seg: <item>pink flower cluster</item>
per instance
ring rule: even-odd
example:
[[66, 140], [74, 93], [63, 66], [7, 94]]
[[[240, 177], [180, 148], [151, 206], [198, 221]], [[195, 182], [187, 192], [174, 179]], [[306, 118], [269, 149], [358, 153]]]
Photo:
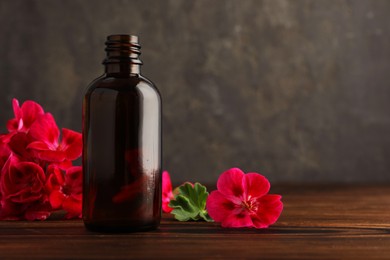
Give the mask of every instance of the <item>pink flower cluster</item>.
[[0, 220], [18, 220], [22, 219], [33, 220], [45, 220], [54, 210], [66, 210], [66, 218], [81, 217], [82, 197], [82, 167], [73, 165], [73, 161], [81, 156], [82, 148], [82, 137], [80, 133], [64, 128], [62, 129], [60, 138], [60, 132], [52, 114], [45, 112], [40, 105], [32, 101], [26, 101], [20, 107], [18, 100], [14, 99], [13, 104], [14, 117], [7, 122], [8, 133], [0, 134]]
[[[283, 205], [280, 195], [268, 194], [270, 187], [269, 181], [262, 175], [258, 173], [245, 173], [237, 168], [231, 168], [220, 175], [217, 184], [217, 190], [211, 192], [206, 201], [206, 208], [210, 217], [217, 222], [221, 222], [222, 227], [232, 227], [236, 228], [243, 227], [266, 228], [275, 223], [281, 214], [283, 209]], [[172, 186], [170, 176], [168, 172], [163, 173], [162, 203], [164, 212], [169, 213], [173, 210], [169, 206], [169, 202], [175, 198], [174, 192], [172, 192]]]

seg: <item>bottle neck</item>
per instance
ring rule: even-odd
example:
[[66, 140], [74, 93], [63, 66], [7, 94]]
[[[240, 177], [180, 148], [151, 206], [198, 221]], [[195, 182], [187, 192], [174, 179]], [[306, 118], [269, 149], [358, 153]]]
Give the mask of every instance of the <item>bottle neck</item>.
[[105, 71], [106, 75], [111, 76], [121, 76], [125, 77], [140, 74], [140, 66], [143, 64], [139, 57], [141, 53], [140, 49], [141, 47], [138, 41], [138, 37], [131, 35], [111, 35], [107, 37], [106, 46], [106, 57], [103, 62], [105, 66]]
[[108, 63], [110, 64], [105, 64], [105, 74], [107, 74], [107, 76], [116, 76], [116, 75], [120, 76], [139, 75], [140, 75], [140, 66], [139, 64], [125, 63]]

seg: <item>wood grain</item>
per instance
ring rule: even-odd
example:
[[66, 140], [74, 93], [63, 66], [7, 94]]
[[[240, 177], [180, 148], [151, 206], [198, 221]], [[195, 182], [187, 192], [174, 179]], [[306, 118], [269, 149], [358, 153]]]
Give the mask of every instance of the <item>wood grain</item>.
[[239, 259], [255, 258], [272, 259], [390, 259], [390, 186], [381, 186], [297, 186], [279, 187], [272, 192], [282, 194], [285, 208], [278, 222], [268, 229], [259, 230], [253, 229], [225, 229], [220, 227], [218, 223], [192, 222], [177, 222], [168, 215], [164, 215], [160, 228], [154, 231], [125, 234], [108, 234], [92, 233], [85, 230], [81, 221], [48, 220], [43, 222], [7, 221], [0, 222], [0, 259], [123, 259], [132, 258], [165, 259], [169, 258], [204, 259], [234, 258]]

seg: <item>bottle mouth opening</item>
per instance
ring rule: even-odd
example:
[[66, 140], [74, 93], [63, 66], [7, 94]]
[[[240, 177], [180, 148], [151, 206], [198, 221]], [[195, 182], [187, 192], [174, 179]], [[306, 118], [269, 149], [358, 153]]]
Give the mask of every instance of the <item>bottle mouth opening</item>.
[[121, 42], [128, 43], [138, 44], [139, 46], [139, 37], [135, 35], [121, 34], [114, 34], [116, 35], [111, 35], [107, 36], [107, 41]]

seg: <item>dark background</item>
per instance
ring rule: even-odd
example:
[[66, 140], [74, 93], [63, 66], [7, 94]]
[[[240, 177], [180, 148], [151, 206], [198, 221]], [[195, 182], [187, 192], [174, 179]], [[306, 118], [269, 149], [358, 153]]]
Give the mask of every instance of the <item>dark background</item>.
[[390, 1], [281, 1], [197, 0], [119, 1], [0, 0], [0, 130], [4, 133], [6, 120], [12, 117], [11, 101], [14, 96], [22, 102], [28, 99], [36, 101], [55, 116], [59, 126], [81, 131], [81, 103], [84, 91], [91, 80], [102, 74], [105, 37], [110, 34], [126, 33], [139, 35], [142, 44], [143, 74], [155, 82], [163, 96], [164, 144], [164, 168], [169, 170], [175, 184], [186, 180], [214, 183], [221, 172], [235, 166], [247, 171], [261, 172], [274, 182], [390, 182]]

